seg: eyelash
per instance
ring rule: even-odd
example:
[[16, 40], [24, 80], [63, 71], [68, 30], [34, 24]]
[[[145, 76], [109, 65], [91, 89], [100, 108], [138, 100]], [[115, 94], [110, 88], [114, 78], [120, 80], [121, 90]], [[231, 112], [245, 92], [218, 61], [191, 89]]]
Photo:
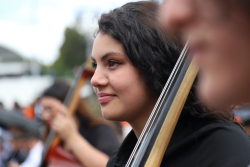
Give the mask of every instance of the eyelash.
[[[124, 62], [119, 62], [112, 60], [110, 60], [109, 63], [109, 67], [113, 67], [121, 64]], [[94, 62], [92, 62], [92, 66], [93, 68], [97, 68], [97, 64]]]
[[[117, 61], [111, 60], [109, 61], [109, 67], [113, 67], [122, 64], [122, 62], [117, 62]], [[114, 63], [114, 64], [113, 63]], [[112, 64], [113, 64], [113, 65]]]
[[97, 64], [94, 62], [92, 62], [92, 67], [95, 68], [97, 67]]

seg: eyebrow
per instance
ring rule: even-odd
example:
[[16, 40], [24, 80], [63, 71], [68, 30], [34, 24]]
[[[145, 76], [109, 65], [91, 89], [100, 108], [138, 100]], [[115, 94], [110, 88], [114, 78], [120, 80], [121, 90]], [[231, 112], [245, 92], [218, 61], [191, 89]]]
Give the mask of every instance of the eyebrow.
[[[108, 59], [106, 58], [113, 55], [117, 55], [124, 56], [120, 53], [116, 52], [109, 52], [107, 53], [103, 56], [101, 57], [101, 61], [104, 61], [106, 59]], [[92, 57], [91, 55], [91, 59], [94, 61], [97, 61]]]

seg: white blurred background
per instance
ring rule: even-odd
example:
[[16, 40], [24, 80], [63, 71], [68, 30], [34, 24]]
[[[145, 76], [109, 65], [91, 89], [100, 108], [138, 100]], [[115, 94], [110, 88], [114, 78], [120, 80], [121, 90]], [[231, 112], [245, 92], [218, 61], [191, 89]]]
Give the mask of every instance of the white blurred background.
[[52, 84], [55, 78], [69, 78], [73, 80], [72, 72], [58, 72], [58, 67], [55, 63], [63, 53], [60, 50], [65, 42], [66, 38], [65, 34], [68, 27], [84, 37], [86, 45], [83, 51], [87, 57], [91, 52], [94, 32], [97, 27], [97, 21], [101, 13], [106, 12], [114, 8], [122, 5], [133, 0], [45, 0], [0, 0], [0, 86], [0, 101], [6, 109], [11, 110], [15, 102], [24, 107], [31, 104], [42, 91]]

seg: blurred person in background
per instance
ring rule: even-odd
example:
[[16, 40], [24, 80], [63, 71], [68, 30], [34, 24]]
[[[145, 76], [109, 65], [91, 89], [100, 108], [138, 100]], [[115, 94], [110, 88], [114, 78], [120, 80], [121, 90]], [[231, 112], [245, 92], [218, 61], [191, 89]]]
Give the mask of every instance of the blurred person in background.
[[114, 131], [106, 122], [106, 121], [96, 116], [88, 109], [83, 100], [79, 100], [76, 112], [74, 116], [72, 116], [68, 113], [67, 108], [62, 104], [65, 98], [70, 87], [67, 83], [60, 81], [56, 81], [51, 87], [44, 91], [43, 95], [40, 98], [40, 103], [43, 108], [42, 114], [42, 118], [48, 128], [51, 128], [56, 131], [62, 141], [63, 141], [65, 149], [73, 153], [73, 154], [83, 166], [90, 167], [99, 167], [106, 166], [110, 156], [118, 149], [119, 145], [116, 135]]
[[11, 137], [10, 133], [5, 129], [1, 127], [0, 128], [0, 167], [7, 167], [7, 163], [9, 159], [10, 159], [13, 152], [13, 151], [10, 145], [9, 141]]
[[33, 104], [35, 116], [36, 121], [40, 123], [42, 123], [43, 122], [42, 117], [42, 112], [43, 108], [40, 103], [40, 98], [37, 98], [34, 102]]
[[42, 142], [40, 141], [38, 136], [34, 136], [34, 135], [19, 128], [13, 127], [11, 127], [10, 130], [12, 134], [12, 142], [11, 140], [12, 148], [17, 152], [19, 152], [21, 150], [26, 150], [28, 153], [28, 155], [23, 162], [19, 164], [19, 163], [12, 160], [11, 159], [8, 166], [11, 167], [39, 167], [41, 161], [43, 146]]
[[0, 165], [7, 166], [7, 162], [11, 161], [19, 163], [22, 163], [25, 159], [26, 158], [28, 153], [22, 149], [20, 142], [19, 141], [19, 145], [18, 142], [13, 143], [12, 136], [12, 135], [8, 128], [10, 126], [5, 124], [8, 122], [8, 123], [11, 121], [15, 122], [17, 120], [13, 119], [9, 120], [11, 119], [6, 118], [6, 115], [3, 115], [1, 112], [1, 117], [7, 121], [5, 122], [4, 123], [1, 119], [0, 122], [0, 136], [2, 148], [0, 158], [1, 159], [3, 163]]
[[235, 115], [236, 120], [244, 127], [248, 135], [250, 136], [250, 104], [246, 104], [241, 106], [236, 106], [233, 111]]
[[250, 1], [244, 0], [165, 0], [162, 5], [159, 17], [160, 24], [168, 30], [174, 33], [181, 34], [185, 42], [190, 34], [191, 36], [191, 41], [190, 48], [194, 51], [200, 66], [200, 79], [198, 87], [198, 94], [207, 106], [226, 107], [233, 105], [240, 105], [250, 101], [250, 64], [250, 30]]
[[4, 107], [2, 102], [0, 102], [0, 109], [3, 109]]
[[35, 119], [35, 115], [34, 104], [31, 105], [23, 108], [22, 112], [24, 116], [28, 119], [33, 120]]
[[22, 111], [22, 109], [18, 102], [15, 101], [13, 106], [13, 110], [18, 111]]
[[11, 149], [8, 148], [10, 147], [6, 147], [6, 146], [5, 142], [6, 143], [0, 136], [0, 167], [7, 167], [7, 161], [10, 155]]
[[30, 120], [33, 120], [37, 122], [42, 125], [43, 124], [42, 119], [42, 114], [41, 116], [42, 110], [42, 108], [40, 103], [39, 102], [39, 98], [37, 98], [32, 104], [23, 108], [22, 112], [25, 117], [26, 118]]

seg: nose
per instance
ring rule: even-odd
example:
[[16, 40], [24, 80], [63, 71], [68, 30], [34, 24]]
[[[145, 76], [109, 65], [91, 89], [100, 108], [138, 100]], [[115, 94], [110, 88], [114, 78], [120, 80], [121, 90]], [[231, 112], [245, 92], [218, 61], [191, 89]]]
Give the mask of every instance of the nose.
[[194, 18], [194, 11], [195, 13], [194, 6], [194, 0], [165, 0], [160, 9], [159, 13], [159, 17], [158, 19], [161, 26], [165, 28], [169, 31], [175, 32], [180, 30], [183, 28], [184, 28], [190, 24]]
[[108, 85], [108, 78], [106, 73], [104, 72], [106, 71], [97, 67], [94, 74], [91, 79], [91, 82], [92, 86], [97, 88], [98, 87], [102, 87]]

